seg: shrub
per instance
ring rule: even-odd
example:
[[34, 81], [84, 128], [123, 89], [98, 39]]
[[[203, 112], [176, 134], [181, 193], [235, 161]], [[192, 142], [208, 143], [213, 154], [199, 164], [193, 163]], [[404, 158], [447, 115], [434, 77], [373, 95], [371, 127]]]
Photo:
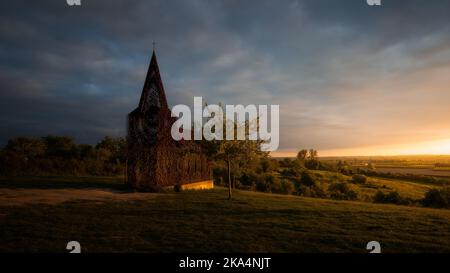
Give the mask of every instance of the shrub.
[[305, 171], [305, 169], [297, 160], [292, 162], [291, 166], [288, 167], [281, 170], [280, 174], [285, 177], [288, 178], [300, 180], [301, 177], [303, 172]]
[[327, 198], [326, 187], [324, 187], [324, 183], [319, 182], [318, 177], [317, 179], [316, 175], [306, 171], [302, 173], [300, 181], [296, 181], [296, 180], [293, 181], [297, 187], [297, 194], [303, 196], [308, 197]]
[[375, 203], [382, 203], [399, 204], [403, 203], [403, 201], [401, 197], [397, 191], [390, 192], [386, 194], [380, 191], [379, 191], [374, 195], [374, 199], [373, 197]]
[[300, 183], [305, 186], [310, 187], [314, 186], [316, 183], [316, 179], [308, 172], [303, 172], [301, 176], [301, 180]]
[[344, 175], [352, 175], [353, 173], [353, 172], [348, 166], [344, 166], [340, 168], [339, 167], [339, 172]]
[[0, 173], [3, 175], [102, 175], [122, 175], [124, 172], [126, 155], [125, 148], [125, 140], [120, 138], [116, 139], [110, 138], [106, 138], [98, 145], [95, 148], [90, 145], [76, 145], [72, 138], [53, 136], [49, 136], [40, 139], [36, 138], [17, 138], [10, 140], [4, 149], [0, 152]]
[[245, 186], [253, 186], [258, 179], [258, 174], [257, 174], [253, 171], [252, 170], [244, 172], [240, 178], [240, 182]]
[[276, 178], [272, 180], [270, 184], [270, 189], [272, 193], [283, 194], [292, 194], [295, 190], [293, 183], [287, 180], [280, 180], [277, 178]]
[[450, 208], [450, 187], [445, 187], [441, 189], [430, 189], [430, 190], [426, 192], [425, 197], [423, 201], [423, 205], [427, 207], [444, 208]]
[[329, 186], [328, 191], [332, 199], [341, 200], [357, 200], [358, 196], [357, 191], [353, 189], [346, 183], [341, 183], [337, 182], [339, 183], [334, 183]]
[[285, 179], [280, 180], [277, 176], [271, 174], [267, 174], [265, 175], [261, 175], [262, 179], [259, 179], [265, 182], [259, 182], [257, 186], [257, 190], [262, 191], [268, 191], [270, 188], [270, 192], [280, 194], [292, 194], [295, 190], [294, 184], [290, 181]]
[[318, 170], [320, 166], [320, 162], [319, 161], [314, 159], [315, 160], [308, 160], [305, 162], [305, 166], [307, 169], [314, 170]]
[[271, 186], [273, 182], [277, 179], [276, 177], [270, 174], [265, 175], [263, 174], [259, 175], [256, 175], [255, 178], [256, 178], [255, 185], [255, 189], [258, 191], [262, 192], [266, 192], [271, 191]]
[[308, 197], [313, 197], [312, 191], [311, 188], [304, 185], [299, 185], [297, 190], [297, 194], [301, 196]]
[[352, 176], [352, 182], [356, 184], [365, 184], [367, 181], [367, 177], [364, 175], [358, 174], [356, 174]]
[[274, 171], [278, 169], [279, 165], [277, 160], [269, 158], [264, 158], [260, 159], [260, 167], [263, 173], [266, 173]]
[[262, 180], [258, 180], [257, 182], [256, 180], [255, 187], [256, 191], [265, 192], [269, 191], [268, 190], [267, 184]]
[[214, 167], [212, 170], [212, 174], [214, 183], [217, 185], [225, 185], [224, 180], [225, 182], [225, 168], [218, 167]]
[[283, 193], [282, 190], [282, 186], [280, 180], [275, 178], [271, 178], [269, 183], [268, 183], [270, 187], [270, 191], [273, 193], [275, 193], [279, 194]]
[[287, 180], [283, 180], [285, 179], [281, 180], [281, 184], [282, 192], [285, 194], [291, 195], [292, 194], [295, 192], [295, 188], [292, 182]]
[[321, 198], [326, 198], [327, 196], [326, 188], [324, 185], [324, 183], [315, 183], [311, 188], [311, 195], [312, 197]]

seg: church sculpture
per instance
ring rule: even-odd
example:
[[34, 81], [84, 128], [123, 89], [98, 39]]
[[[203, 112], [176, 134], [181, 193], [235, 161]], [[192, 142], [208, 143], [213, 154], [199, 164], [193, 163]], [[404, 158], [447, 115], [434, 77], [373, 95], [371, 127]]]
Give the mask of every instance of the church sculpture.
[[127, 184], [138, 191], [158, 191], [163, 188], [174, 187], [178, 189], [205, 189], [214, 187], [211, 177], [210, 166], [206, 157], [202, 152], [201, 147], [193, 141], [174, 141], [171, 135], [171, 128], [176, 119], [171, 116], [161, 78], [155, 52], [153, 52], [138, 107], [128, 115], [127, 143]]

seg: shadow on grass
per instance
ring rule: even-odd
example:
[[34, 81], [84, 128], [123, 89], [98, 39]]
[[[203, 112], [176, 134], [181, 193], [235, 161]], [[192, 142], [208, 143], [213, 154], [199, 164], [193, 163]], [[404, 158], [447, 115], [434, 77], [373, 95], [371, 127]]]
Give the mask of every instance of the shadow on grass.
[[92, 188], [109, 189], [121, 192], [131, 192], [130, 188], [126, 186], [123, 177], [78, 177], [56, 176], [34, 176], [30, 177], [0, 177], [0, 188], [15, 189], [83, 189]]

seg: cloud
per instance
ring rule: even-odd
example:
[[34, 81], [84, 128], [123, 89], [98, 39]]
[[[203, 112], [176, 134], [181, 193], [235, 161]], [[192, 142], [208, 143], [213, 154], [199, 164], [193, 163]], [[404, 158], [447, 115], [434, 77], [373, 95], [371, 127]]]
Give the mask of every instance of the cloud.
[[25, 135], [68, 134], [82, 142], [95, 143], [104, 135], [124, 136], [125, 132], [125, 115], [137, 106], [154, 40], [169, 104], [192, 104], [192, 97], [201, 95], [210, 103], [238, 104], [279, 104], [281, 112], [281, 149], [313, 148], [330, 149], [382, 144], [386, 142], [399, 143], [409, 140], [423, 141], [433, 137], [450, 137], [447, 127], [448, 119], [449, 83], [447, 79], [450, 65], [450, 3], [446, 1], [384, 1], [381, 8], [368, 7], [364, 0], [334, 1], [302, 0], [294, 1], [180, 1], [84, 1], [82, 7], [74, 9], [67, 6], [64, 1], [17, 1], [0, 4], [0, 117], [0, 144], [13, 136]]

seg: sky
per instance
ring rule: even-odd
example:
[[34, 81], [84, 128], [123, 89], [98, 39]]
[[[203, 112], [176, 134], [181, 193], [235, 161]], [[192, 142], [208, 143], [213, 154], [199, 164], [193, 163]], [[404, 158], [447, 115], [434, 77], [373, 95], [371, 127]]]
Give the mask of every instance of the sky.
[[0, 145], [4, 145], [8, 139], [19, 136], [64, 135], [74, 137], [77, 142], [95, 144], [104, 136], [126, 136], [126, 115], [137, 106], [152, 51], [152, 42], [156, 41], [156, 52], [169, 105], [193, 104], [193, 96], [202, 96], [208, 103], [237, 104], [280, 104], [280, 149], [275, 155], [291, 155], [301, 148], [315, 148], [322, 155], [450, 154], [450, 0], [382, 0], [382, 6], [368, 6], [365, 0], [266, 0], [183, 0], [175, 1], [121, 0], [115, 1], [83, 0], [80, 7], [69, 7], [64, 0], [34, 1], [15, 0], [0, 2]]

